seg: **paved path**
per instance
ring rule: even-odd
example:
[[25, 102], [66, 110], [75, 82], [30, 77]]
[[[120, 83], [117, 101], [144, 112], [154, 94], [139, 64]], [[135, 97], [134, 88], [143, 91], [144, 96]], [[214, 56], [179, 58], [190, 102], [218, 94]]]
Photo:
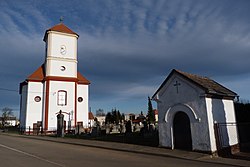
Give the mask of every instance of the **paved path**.
[[[21, 166], [20, 164], [23, 164], [27, 166], [37, 166], [35, 167], [44, 166], [70, 166], [81, 165], [90, 166], [88, 165], [97, 166], [126, 166], [130, 165], [137, 166], [151, 166], [153, 162], [154, 166], [230, 166], [250, 166], [250, 161], [215, 157], [212, 157], [206, 154], [177, 150], [171, 150], [163, 148], [160, 148], [141, 146], [121, 143], [86, 140], [81, 139], [59, 138], [43, 136], [29, 136], [0, 133], [0, 156], [1, 162], [5, 162], [4, 166], [12, 166], [12, 165]], [[11, 165], [7, 165], [10, 161]], [[15, 161], [12, 161], [14, 156]], [[4, 157], [8, 160], [6, 161], [3, 157]]]

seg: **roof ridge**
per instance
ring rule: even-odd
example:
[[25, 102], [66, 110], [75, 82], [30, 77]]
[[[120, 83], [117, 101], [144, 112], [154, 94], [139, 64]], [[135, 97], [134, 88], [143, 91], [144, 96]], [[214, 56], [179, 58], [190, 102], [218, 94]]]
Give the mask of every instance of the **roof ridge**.
[[236, 97], [237, 95], [237, 93], [236, 93], [222, 85], [212, 79], [208, 78], [210, 77], [199, 76], [201, 75], [192, 74], [185, 72], [179, 70], [173, 69], [166, 79], [164, 81], [157, 90], [152, 97], [153, 99], [160, 90], [167, 82], [170, 78], [172, 76], [173, 76], [175, 72], [176, 74], [180, 75], [190, 82], [191, 82], [202, 89], [208, 94], [213, 95], [220, 98], [227, 97]]
[[179, 71], [181, 70], [176, 70], [176, 71], [185, 75], [186, 74], [187, 75], [196, 76], [194, 77], [204, 78], [212, 80], [212, 79], [206, 76], [199, 75], [197, 74], [192, 74], [187, 72]]
[[222, 85], [214, 80], [208, 77], [195, 74], [191, 74], [186, 72], [183, 72], [179, 70], [174, 70], [177, 72], [183, 75], [193, 82], [194, 82], [200, 86], [207, 90], [207, 93], [220, 94], [220, 93], [229, 95], [230, 94], [236, 96], [237, 96], [237, 94], [231, 90]]

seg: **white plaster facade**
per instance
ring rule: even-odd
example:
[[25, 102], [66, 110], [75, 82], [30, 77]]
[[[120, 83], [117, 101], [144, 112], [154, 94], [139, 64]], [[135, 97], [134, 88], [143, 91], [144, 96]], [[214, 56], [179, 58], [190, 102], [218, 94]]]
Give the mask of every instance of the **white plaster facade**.
[[[159, 142], [160, 146], [166, 147], [174, 149], [175, 147], [173, 129], [173, 121], [177, 112], [184, 112], [188, 117], [190, 121], [190, 125], [192, 142], [192, 150], [208, 152], [213, 152], [217, 151], [215, 134], [214, 129], [214, 123], [227, 123], [236, 122], [235, 117], [234, 105], [233, 100], [236, 94], [223, 86], [207, 78], [181, 72], [173, 69], [167, 78], [153, 96], [153, 99], [157, 102], [158, 114], [159, 118], [158, 122], [159, 128]], [[225, 131], [228, 141], [224, 141], [230, 146], [238, 144], [238, 139], [236, 125], [226, 129]]]
[[20, 85], [21, 102], [20, 103], [20, 126], [27, 129], [30, 127], [32, 130], [34, 123], [42, 122], [43, 129], [47, 131], [55, 131], [57, 127], [57, 115], [61, 110], [64, 115], [64, 120], [66, 124], [66, 130], [69, 126], [73, 129], [78, 123], [86, 127], [88, 126], [88, 87], [90, 82], [79, 73], [77, 71], [77, 43], [78, 35], [72, 31], [62, 23], [60, 23], [46, 31], [44, 38], [46, 45], [45, 61], [41, 67], [40, 67], [23, 82]]

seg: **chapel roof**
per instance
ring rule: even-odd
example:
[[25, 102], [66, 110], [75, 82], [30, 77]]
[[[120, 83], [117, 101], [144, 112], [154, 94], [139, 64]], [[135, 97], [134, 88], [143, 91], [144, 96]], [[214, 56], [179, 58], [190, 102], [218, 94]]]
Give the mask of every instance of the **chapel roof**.
[[51, 31], [61, 32], [64, 33], [76, 35], [79, 37], [80, 36], [65, 25], [62, 23], [60, 23], [46, 30], [44, 37], [43, 41], [44, 39], [44, 42], [47, 37], [48, 32]]
[[207, 77], [205, 77], [180, 71], [180, 70], [173, 69], [169, 75], [158, 89], [153, 96], [154, 97], [166, 83], [173, 74], [177, 74], [180, 75], [186, 79], [204, 90], [205, 90], [206, 94], [214, 95], [218, 97], [218, 96], [223, 97], [233, 97], [233, 98], [237, 96], [237, 94], [229, 89], [220, 84], [213, 80]]

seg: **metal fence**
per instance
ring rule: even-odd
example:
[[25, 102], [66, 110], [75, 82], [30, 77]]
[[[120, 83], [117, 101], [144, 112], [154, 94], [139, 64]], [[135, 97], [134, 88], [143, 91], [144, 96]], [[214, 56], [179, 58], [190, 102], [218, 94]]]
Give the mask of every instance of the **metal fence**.
[[[18, 128], [18, 130], [20, 134], [29, 135], [40, 135], [55, 134], [56, 136], [57, 132], [57, 128], [53, 127], [48, 128], [48, 130], [43, 129], [43, 127], [32, 127], [28, 126], [30, 127], [22, 127]], [[64, 133], [67, 134], [80, 134], [84, 129], [79, 126], [75, 127], [72, 127], [69, 129], [64, 130]]]
[[217, 145], [217, 149], [220, 150], [226, 148], [230, 146], [230, 143], [238, 143], [240, 147], [241, 151], [243, 148], [245, 151], [250, 144], [250, 122], [244, 123], [237, 123], [233, 122], [235, 123], [214, 123], [216, 140]]

